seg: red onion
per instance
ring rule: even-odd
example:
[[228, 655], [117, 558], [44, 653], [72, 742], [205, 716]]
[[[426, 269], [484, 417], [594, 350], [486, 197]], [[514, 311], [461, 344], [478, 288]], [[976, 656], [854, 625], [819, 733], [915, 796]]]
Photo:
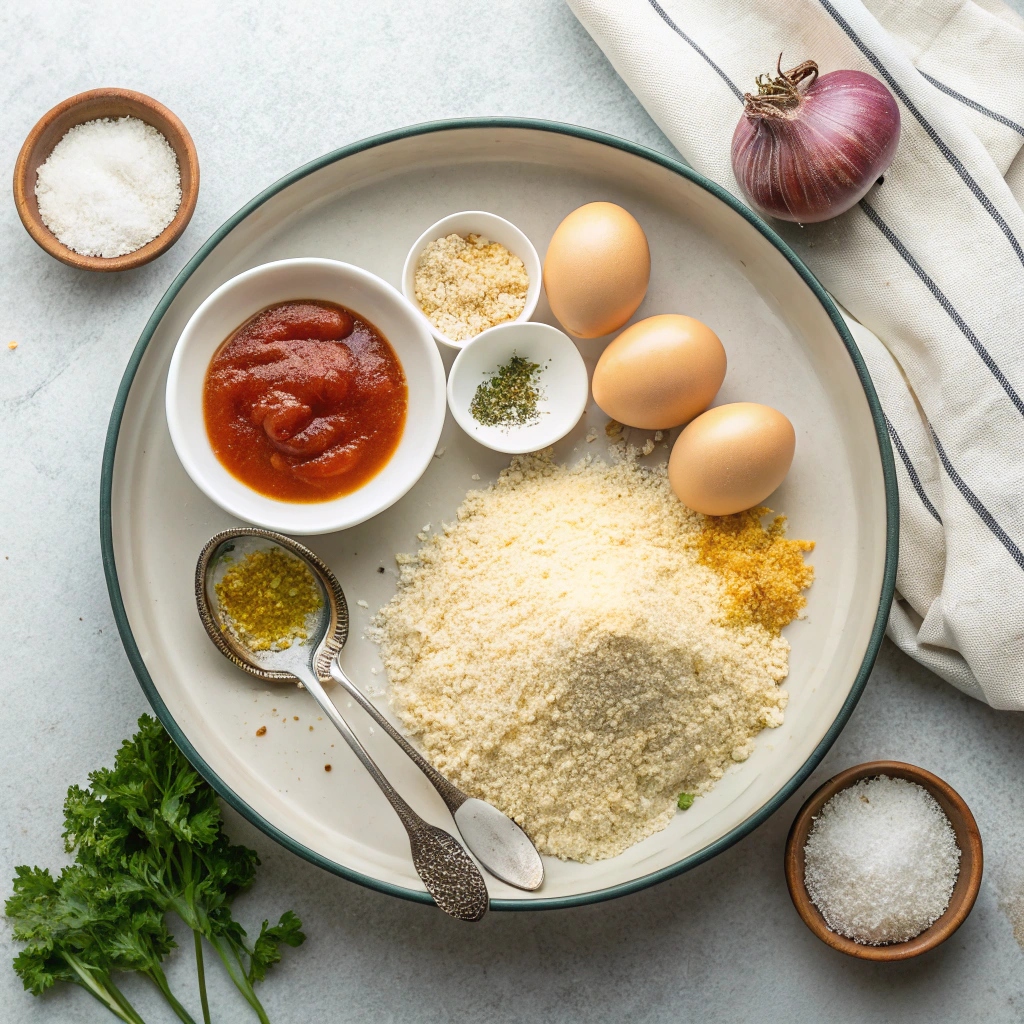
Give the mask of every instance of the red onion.
[[899, 141], [900, 117], [898, 105], [889, 90], [874, 77], [856, 70], [835, 71], [819, 77], [816, 63], [808, 60], [783, 74], [779, 57], [778, 78], [758, 76], [758, 95], [746, 94], [744, 111], [732, 140], [732, 163], [735, 175], [754, 207], [763, 214], [790, 221], [812, 223], [827, 220], [847, 211], [863, 198], [893, 159]]

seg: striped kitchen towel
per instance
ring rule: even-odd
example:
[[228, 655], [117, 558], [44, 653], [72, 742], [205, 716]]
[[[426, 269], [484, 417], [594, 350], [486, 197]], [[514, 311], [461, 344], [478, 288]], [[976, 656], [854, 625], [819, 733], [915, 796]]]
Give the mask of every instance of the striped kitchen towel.
[[822, 225], [773, 224], [854, 320], [850, 327], [872, 374], [889, 427], [899, 478], [901, 526], [897, 596], [889, 619], [889, 635], [903, 650], [967, 693], [1002, 709], [1024, 710], [1024, 157], [1024, 22], [995, 0], [570, 0], [571, 8], [666, 135], [693, 167], [743, 199], [731, 169], [730, 146], [745, 91], [752, 91], [756, 75], [772, 69], [780, 52], [789, 66], [814, 58], [822, 70], [860, 69], [882, 80], [900, 102], [901, 138], [896, 158], [879, 186], [851, 211]]

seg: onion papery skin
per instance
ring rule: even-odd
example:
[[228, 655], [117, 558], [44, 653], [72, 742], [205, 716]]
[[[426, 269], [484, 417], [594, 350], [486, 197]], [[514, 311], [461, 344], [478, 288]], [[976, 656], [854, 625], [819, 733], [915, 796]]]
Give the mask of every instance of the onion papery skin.
[[886, 87], [871, 75], [855, 70], [840, 70], [817, 77], [805, 90], [800, 90], [790, 107], [766, 114], [757, 110], [759, 98], [747, 95], [747, 106], [735, 130], [732, 145], [732, 165], [737, 179], [753, 206], [764, 215], [800, 223], [819, 223], [846, 212], [862, 199], [890, 165], [899, 143], [900, 119], [898, 103]]

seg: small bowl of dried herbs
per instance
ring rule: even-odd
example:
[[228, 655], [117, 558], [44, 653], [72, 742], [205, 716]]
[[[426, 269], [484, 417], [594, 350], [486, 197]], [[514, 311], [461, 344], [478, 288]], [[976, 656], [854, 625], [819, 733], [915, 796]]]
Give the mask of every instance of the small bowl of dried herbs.
[[585, 410], [589, 392], [587, 369], [575, 343], [564, 332], [543, 323], [517, 322], [496, 326], [479, 334], [460, 351], [452, 366], [447, 385], [448, 405], [455, 419], [468, 434], [487, 447], [507, 454], [519, 454], [540, 450], [563, 438], [577, 423]]

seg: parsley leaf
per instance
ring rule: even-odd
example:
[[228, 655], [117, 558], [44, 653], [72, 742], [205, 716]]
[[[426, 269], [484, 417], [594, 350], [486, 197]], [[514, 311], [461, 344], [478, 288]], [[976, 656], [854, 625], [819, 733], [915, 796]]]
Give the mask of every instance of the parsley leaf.
[[260, 933], [253, 945], [252, 955], [250, 960], [249, 975], [250, 982], [261, 981], [265, 978], [267, 969], [281, 960], [280, 946], [284, 944], [293, 947], [299, 946], [306, 938], [301, 929], [301, 922], [293, 912], [287, 911], [276, 926], [268, 927], [270, 921], [264, 920]]
[[192, 767], [156, 719], [143, 714], [137, 734], [122, 744], [112, 767], [91, 772], [88, 787], [70, 786], [65, 803], [65, 845], [76, 861], [55, 880], [46, 869], [18, 866], [6, 912], [13, 921], [15, 937], [27, 945], [13, 963], [27, 990], [39, 995], [58, 981], [78, 983], [128, 1024], [143, 1023], [113, 981], [114, 972], [138, 971], [154, 982], [183, 1024], [196, 1024], [169, 988], [160, 963], [175, 945], [165, 920], [172, 911], [193, 930], [203, 1021], [210, 1024], [203, 959], [203, 940], [214, 948], [232, 979], [263, 1024], [270, 1023], [253, 987], [281, 957], [281, 945], [298, 946], [304, 941], [300, 920], [289, 911], [272, 928], [266, 920], [251, 948], [244, 930], [230, 915], [233, 898], [252, 883], [259, 861], [255, 851], [232, 843], [224, 833], [217, 795]]

